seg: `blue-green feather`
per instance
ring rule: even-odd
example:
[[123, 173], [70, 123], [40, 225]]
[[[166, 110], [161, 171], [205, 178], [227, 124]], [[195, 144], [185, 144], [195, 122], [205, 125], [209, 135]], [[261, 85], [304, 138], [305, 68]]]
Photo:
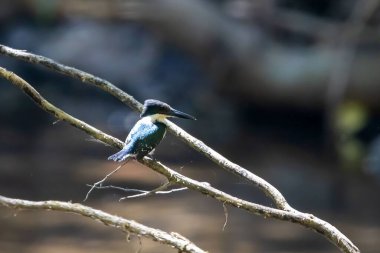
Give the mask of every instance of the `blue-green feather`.
[[107, 159], [117, 161], [122, 161], [126, 159], [130, 155], [136, 156], [137, 160], [142, 158], [153, 150], [161, 141], [164, 137], [166, 132], [166, 125], [162, 123], [157, 121], [153, 122], [150, 118], [146, 117], [138, 121], [132, 129], [127, 137], [125, 145], [123, 149], [117, 153], [113, 155]]

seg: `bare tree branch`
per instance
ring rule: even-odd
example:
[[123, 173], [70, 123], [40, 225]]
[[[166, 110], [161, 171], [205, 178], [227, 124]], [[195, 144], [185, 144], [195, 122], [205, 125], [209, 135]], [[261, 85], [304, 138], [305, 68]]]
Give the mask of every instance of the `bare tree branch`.
[[[202, 183], [192, 179], [172, 170], [159, 162], [146, 157], [140, 162], [152, 169], [165, 176], [169, 182], [178, 184], [184, 186], [212, 197], [223, 203], [239, 208], [243, 209], [252, 213], [266, 217], [297, 223], [305, 227], [313, 230], [323, 235], [339, 248], [342, 252], [356, 253], [361, 251], [343, 234], [333, 226], [327, 222], [320, 219], [310, 214], [306, 214], [298, 211], [292, 208], [289, 210], [283, 210], [264, 206], [246, 201], [230, 195], [212, 187], [207, 183]], [[106, 134], [83, 122], [79, 125], [74, 123], [78, 120], [47, 102], [33, 87], [24, 80], [15, 74], [0, 67], [0, 75], [16, 86], [20, 88], [36, 102], [40, 107], [54, 115], [64, 115], [63, 120], [67, 121], [72, 125], [84, 131], [90, 135], [108, 142], [113, 146], [120, 148], [122, 147], [121, 141], [115, 138], [105, 138]], [[49, 110], [43, 107], [49, 105]]]
[[[203, 142], [189, 134], [181, 128], [168, 120], [166, 120], [168, 130], [188, 145], [196, 150], [229, 172], [259, 187], [266, 195], [272, 199], [277, 207], [284, 210], [292, 210], [292, 208], [287, 202], [283, 195], [273, 186], [263, 179], [257, 176], [248, 170], [230, 161], [208, 146]], [[142, 111], [142, 104], [140, 103], [131, 96], [118, 88], [109, 82], [77, 69], [63, 65], [43, 56], [37, 55], [20, 50], [13, 49], [3, 45], [0, 45], [0, 53], [5, 55], [10, 56], [32, 63], [40, 64], [58, 72], [96, 86], [109, 93], [136, 111]], [[119, 144], [116, 145], [103, 141], [109, 144], [120, 148]]]
[[89, 218], [93, 220], [102, 222], [104, 225], [113, 227], [118, 229], [125, 233], [133, 233], [150, 239], [176, 248], [181, 252], [194, 253], [205, 253], [207, 252], [201, 249], [184, 237], [177, 236], [157, 229], [151, 228], [131, 220], [109, 214], [109, 213], [76, 203], [72, 203], [59, 201], [30, 201], [5, 197], [0, 195], [0, 204], [9, 208], [18, 209], [41, 210], [49, 210], [67, 212], [78, 214]]
[[229, 172], [239, 177], [244, 180], [254, 184], [260, 189], [269, 197], [273, 200], [275, 204], [279, 209], [291, 211], [293, 209], [287, 202], [283, 195], [272, 185], [263, 179], [246, 169], [230, 161], [226, 158], [208, 146], [200, 140], [194, 137], [170, 121], [165, 119], [165, 121], [169, 129], [174, 135], [178, 137], [190, 146], [208, 158], [215, 163]]
[[266, 218], [273, 218], [286, 221], [290, 221], [296, 223], [313, 230], [321, 234], [327, 238], [339, 248], [342, 252], [360, 252], [358, 248], [343, 234], [333, 226], [327, 222], [318, 218], [313, 215], [300, 212], [294, 209], [290, 210], [282, 210], [268, 207], [243, 200], [214, 188], [207, 183], [202, 183], [187, 177], [177, 172], [173, 171], [162, 164], [146, 157], [142, 162], [144, 164], [168, 178], [169, 181], [182, 185], [212, 197], [223, 203], [248, 211], [254, 214], [262, 216]]

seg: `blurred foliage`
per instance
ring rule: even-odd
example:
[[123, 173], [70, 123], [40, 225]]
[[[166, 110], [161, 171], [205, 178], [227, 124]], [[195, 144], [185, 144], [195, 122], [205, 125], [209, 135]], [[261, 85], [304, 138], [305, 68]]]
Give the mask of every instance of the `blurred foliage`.
[[57, 18], [57, 13], [59, 0], [35, 0], [35, 15], [39, 22], [44, 23], [49, 23]]
[[335, 114], [335, 125], [336, 129], [340, 132], [342, 136], [351, 136], [363, 129], [368, 122], [369, 117], [367, 108], [363, 104], [359, 102], [353, 101], [345, 101], [340, 104]]
[[339, 157], [342, 164], [342, 168], [351, 171], [357, 171], [362, 168], [363, 160], [365, 157], [366, 152], [365, 145], [357, 136], [356, 134], [364, 128], [367, 124], [369, 119], [368, 110], [362, 103], [354, 101], [345, 101], [340, 104], [336, 111], [335, 116], [335, 130], [338, 136], [337, 145]]

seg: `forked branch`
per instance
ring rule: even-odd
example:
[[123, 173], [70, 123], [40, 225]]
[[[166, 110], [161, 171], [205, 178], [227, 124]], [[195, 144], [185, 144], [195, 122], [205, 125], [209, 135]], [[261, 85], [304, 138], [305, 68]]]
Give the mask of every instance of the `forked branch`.
[[[266, 217], [297, 223], [305, 227], [316, 231], [324, 236], [337, 246], [341, 251], [345, 252], [356, 253], [361, 251], [343, 234], [332, 225], [310, 214], [306, 214], [295, 210], [292, 208], [277, 209], [264, 206], [243, 200], [223, 192], [214, 188], [207, 183], [202, 183], [192, 179], [172, 170], [164, 165], [158, 162], [148, 158], [143, 158], [142, 163], [166, 177], [169, 182], [181, 185], [202, 193], [214, 198], [223, 203], [239, 208], [243, 209], [252, 213]], [[0, 67], [0, 75], [16, 86], [20, 88], [28, 95], [44, 110], [51, 113], [57, 117], [84, 131], [88, 134], [108, 144], [120, 149], [123, 144], [120, 140], [112, 137], [64, 112], [47, 101], [27, 82], [15, 74]], [[199, 141], [198, 145], [204, 145]]]

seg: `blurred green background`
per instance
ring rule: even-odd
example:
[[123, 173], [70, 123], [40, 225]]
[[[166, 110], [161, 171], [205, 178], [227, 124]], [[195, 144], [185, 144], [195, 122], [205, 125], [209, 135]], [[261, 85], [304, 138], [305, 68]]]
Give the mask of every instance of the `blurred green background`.
[[[197, 122], [176, 121], [180, 126], [228, 158], [267, 180], [280, 190], [294, 207], [329, 221], [346, 235], [364, 252], [375, 253], [380, 246], [380, 206], [378, 194], [380, 189], [380, 10], [376, 1], [246, 0], [159, 0], [155, 1], [55, 0], [0, 0], [0, 44], [37, 53], [88, 72], [110, 81], [140, 101], [150, 98], [162, 100], [176, 108], [197, 117]], [[92, 141], [85, 134], [63, 122], [55, 122], [54, 118], [40, 109], [18, 89], [1, 78], [0, 94], [0, 194], [9, 197], [43, 200], [51, 199], [81, 202], [89, 189], [86, 184], [95, 183], [117, 165], [105, 159], [116, 150]], [[294, 224], [258, 217], [230, 207], [227, 227], [222, 230], [225, 220], [222, 204], [190, 190], [169, 195], [119, 201], [126, 194], [113, 190], [93, 191], [86, 204], [167, 231], [178, 232], [210, 252], [339, 252], [335, 247], [319, 235]], [[132, 236], [128, 243], [124, 234], [74, 215], [41, 211], [16, 211], [0, 207], [0, 252], [135, 252], [140, 248], [138, 238]], [[137, 114], [111, 96], [93, 87], [34, 65], [0, 55], [0, 65], [16, 73], [28, 81], [55, 105], [96, 127], [123, 140], [138, 118]], [[206, 181], [227, 192], [254, 202], [272, 206], [271, 202], [258, 190], [226, 172], [169, 134], [156, 150], [155, 157], [184, 174], [200, 181]], [[165, 178], [132, 161], [108, 181], [114, 185], [150, 190], [163, 183]], [[141, 238], [141, 252], [176, 252], [165, 246]]]

